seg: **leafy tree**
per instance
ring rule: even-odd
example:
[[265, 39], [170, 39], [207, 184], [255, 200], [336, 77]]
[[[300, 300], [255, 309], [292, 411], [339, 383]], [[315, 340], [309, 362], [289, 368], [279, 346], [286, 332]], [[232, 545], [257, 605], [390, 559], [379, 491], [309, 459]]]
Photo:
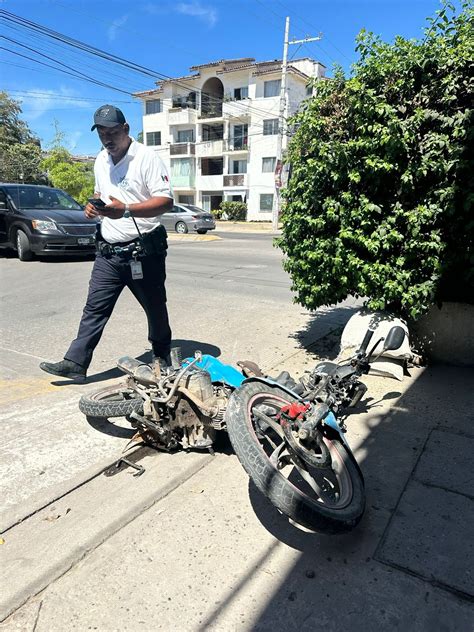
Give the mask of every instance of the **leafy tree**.
[[474, 34], [472, 3], [465, 0], [458, 14], [446, 3], [431, 22], [422, 41], [398, 38], [390, 45], [364, 30], [358, 37], [359, 59], [349, 80], [337, 69], [334, 79], [316, 82], [317, 92], [294, 118], [295, 134], [290, 144], [287, 159], [291, 166], [291, 176], [284, 196], [286, 200], [282, 216], [283, 230], [279, 245], [287, 256], [284, 265], [291, 275], [297, 302], [311, 309], [342, 300], [351, 294], [368, 298], [368, 306], [373, 309], [388, 308], [416, 319], [435, 302], [443, 300], [474, 301], [473, 139], [472, 68]]
[[26, 123], [20, 119], [21, 109], [19, 102], [13, 99], [4, 91], [0, 91], [0, 180], [5, 181], [37, 183], [44, 183], [45, 179], [40, 168], [41, 152], [39, 139], [33, 135]]
[[14, 143], [0, 147], [0, 180], [4, 182], [17, 182], [47, 184], [47, 179], [40, 166], [42, 155], [41, 149], [37, 145], [29, 143], [27, 144]]
[[54, 147], [42, 161], [41, 166], [47, 173], [49, 179], [53, 185], [66, 191], [80, 203], [85, 204], [88, 198], [92, 196], [94, 188], [94, 178], [92, 165], [74, 162], [71, 154], [65, 147]]
[[33, 134], [26, 123], [19, 118], [22, 111], [19, 102], [11, 98], [6, 91], [0, 91], [0, 144], [12, 144], [17, 143], [24, 144], [31, 143], [39, 146], [39, 140]]

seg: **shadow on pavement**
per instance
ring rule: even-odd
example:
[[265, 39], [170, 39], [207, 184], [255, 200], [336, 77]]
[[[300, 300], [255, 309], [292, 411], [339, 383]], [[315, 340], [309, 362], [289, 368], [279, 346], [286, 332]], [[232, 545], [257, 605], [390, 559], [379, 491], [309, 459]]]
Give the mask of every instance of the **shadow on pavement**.
[[109, 418], [86, 416], [86, 420], [93, 429], [107, 435], [125, 439], [131, 439], [137, 431], [129, 425], [126, 427], [122, 424], [126, 423], [124, 418], [120, 418], [116, 424], [114, 418]]
[[[341, 335], [343, 328], [348, 321], [361, 306], [342, 306], [324, 309], [316, 312], [307, 323], [305, 327], [292, 335], [308, 353], [316, 358], [333, 359], [338, 355]], [[321, 335], [322, 330], [324, 332], [322, 337]]]
[[[204, 354], [208, 354], [218, 358], [221, 354], [220, 348], [209, 343], [183, 339], [177, 339], [172, 341], [172, 348], [180, 347], [182, 358], [190, 357], [194, 356], [195, 351], [200, 351]], [[98, 373], [87, 376], [85, 383], [90, 384], [101, 382], [123, 377], [124, 373], [116, 367]], [[146, 363], [152, 362], [152, 351], [148, 350], [136, 357], [137, 360]], [[51, 381], [54, 386], [70, 386], [74, 381], [63, 379]], [[116, 357], [118, 361], [120, 356]]]
[[[293, 526], [258, 491], [252, 482], [249, 486], [250, 501], [262, 525], [280, 542], [293, 549], [294, 564], [289, 571], [277, 577], [277, 585], [252, 629], [316, 630], [318, 620], [328, 630], [384, 630], [391, 629], [428, 630], [467, 630], [473, 596], [472, 569], [474, 565], [474, 549], [469, 532], [474, 516], [474, 495], [471, 460], [474, 437], [472, 424], [474, 369], [440, 366], [425, 370], [390, 410], [381, 415], [376, 412], [364, 418], [348, 418], [349, 444], [357, 447], [356, 456], [365, 478], [367, 501], [365, 515], [355, 530], [348, 534], [335, 536], [305, 532]], [[397, 394], [393, 392], [385, 394], [384, 399]], [[385, 380], [388, 389], [393, 385], [389, 380]]]
[[[36, 263], [74, 263], [88, 261], [94, 261], [95, 257], [95, 251], [90, 254], [79, 255], [75, 254], [63, 255], [56, 255], [50, 256], [44, 255], [35, 255], [31, 261], [20, 262], [24, 265], [33, 265]], [[17, 252], [12, 249], [0, 248], [0, 258], [11, 259], [17, 259]]]

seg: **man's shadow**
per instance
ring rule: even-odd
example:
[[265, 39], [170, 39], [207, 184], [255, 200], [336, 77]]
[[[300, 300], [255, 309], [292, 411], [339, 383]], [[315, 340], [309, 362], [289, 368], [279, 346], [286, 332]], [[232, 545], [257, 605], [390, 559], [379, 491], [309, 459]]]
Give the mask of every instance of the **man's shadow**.
[[[182, 359], [189, 357], [194, 357], [195, 351], [200, 351], [205, 354], [217, 357], [221, 356], [221, 351], [219, 347], [208, 343], [193, 340], [177, 339], [172, 341], [172, 349], [181, 348], [181, 355]], [[85, 380], [84, 384], [91, 384], [122, 377], [125, 374], [116, 367], [104, 371], [90, 375]], [[152, 350], [150, 349], [137, 356], [136, 359], [147, 364], [152, 362]], [[70, 385], [75, 381], [67, 380], [58, 380], [50, 382], [56, 386], [65, 386]], [[122, 356], [118, 355], [117, 360]]]

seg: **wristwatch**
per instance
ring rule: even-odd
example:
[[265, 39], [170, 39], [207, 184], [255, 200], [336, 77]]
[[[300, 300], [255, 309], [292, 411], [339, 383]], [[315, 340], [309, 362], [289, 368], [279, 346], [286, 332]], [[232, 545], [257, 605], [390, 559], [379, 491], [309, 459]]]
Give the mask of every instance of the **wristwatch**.
[[128, 204], [126, 204], [124, 210], [123, 216], [124, 218], [128, 218], [131, 217], [131, 212]]

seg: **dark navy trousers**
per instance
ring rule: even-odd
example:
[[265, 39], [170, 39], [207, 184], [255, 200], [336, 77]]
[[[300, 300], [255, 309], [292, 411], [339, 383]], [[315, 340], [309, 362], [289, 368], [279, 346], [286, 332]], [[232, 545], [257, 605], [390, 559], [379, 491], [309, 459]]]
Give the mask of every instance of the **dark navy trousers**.
[[100, 340], [106, 324], [124, 287], [128, 287], [144, 309], [148, 320], [148, 339], [156, 356], [165, 357], [170, 353], [171, 337], [166, 301], [165, 281], [166, 277], [165, 264], [166, 252], [158, 255], [149, 255], [141, 259], [143, 271], [143, 279], [132, 280], [130, 259], [114, 255], [109, 259], [97, 254], [91, 276], [87, 301], [83, 312], [76, 339], [72, 342], [64, 358], [73, 361], [87, 369], [91, 361], [94, 350]]

